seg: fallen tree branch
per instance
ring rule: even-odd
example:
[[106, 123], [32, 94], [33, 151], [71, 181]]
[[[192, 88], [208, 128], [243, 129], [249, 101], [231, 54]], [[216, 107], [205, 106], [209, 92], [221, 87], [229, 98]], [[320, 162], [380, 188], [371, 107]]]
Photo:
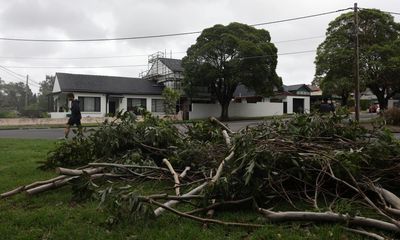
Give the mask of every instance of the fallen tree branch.
[[164, 164], [166, 165], [173, 176], [175, 184], [174, 186], [176, 194], [176, 196], [180, 196], [180, 187], [179, 189], [180, 183], [179, 177], [178, 175], [175, 171], [171, 164], [168, 160], [164, 158], [163, 161]]
[[[191, 195], [195, 195], [201, 191], [204, 188], [208, 185], [208, 182], [204, 182], [204, 183], [193, 189], [189, 192], [185, 194], [182, 195], [182, 197], [185, 197]], [[170, 207], [175, 205], [180, 201], [175, 200], [171, 200], [163, 204], [163, 206], [168, 207]], [[162, 214], [165, 210], [165, 208], [161, 207], [160, 207], [155, 210], [154, 209], [154, 214], [156, 217]]]
[[[63, 179], [53, 182], [47, 184], [41, 185], [37, 187], [26, 190], [26, 192], [28, 195], [32, 195], [40, 193], [48, 190], [58, 188], [67, 185], [68, 183], [69, 182], [74, 179], [79, 178], [79, 176], [74, 176], [67, 178]], [[98, 173], [90, 176], [90, 177], [92, 180], [97, 179], [103, 177], [118, 177], [127, 176], [125, 175], [118, 174], [104, 173]]]
[[370, 232], [368, 232], [364, 230], [355, 229], [343, 227], [343, 229], [347, 230], [348, 231], [356, 233], [373, 238], [377, 240], [383, 240], [388, 239], [377, 234]]
[[374, 191], [381, 194], [384, 199], [395, 208], [399, 210], [400, 210], [400, 198], [393, 193], [385, 189], [380, 187], [374, 186]]
[[222, 127], [223, 129], [227, 131], [231, 134], [235, 133], [228, 127], [223, 123], [214, 117], [210, 117], [209, 119], [210, 121], [215, 123]]
[[84, 174], [88, 174], [91, 175], [97, 173], [98, 173], [104, 170], [104, 167], [93, 168], [89, 169], [81, 169], [83, 170], [65, 168], [59, 167], [57, 169], [56, 167], [56, 172], [59, 174], [71, 176], [76, 176]]
[[184, 170], [179, 176], [179, 178], [182, 179], [186, 176], [188, 172], [191, 168], [187, 166], [187, 168], [186, 166]]
[[232, 222], [226, 222], [218, 220], [213, 219], [203, 218], [195, 216], [182, 212], [158, 202], [151, 199], [149, 199], [148, 202], [155, 205], [172, 212], [180, 216], [204, 223], [210, 223], [222, 225], [227, 226], [231, 226], [250, 227], [262, 227], [265, 225], [259, 224], [244, 223]]
[[178, 200], [185, 200], [198, 199], [202, 199], [206, 196], [202, 195], [193, 195], [179, 196], [164, 194], [152, 194], [154, 195], [143, 196], [139, 196], [138, 198], [146, 200], [149, 199], [154, 199], [152, 200], [159, 199]]
[[346, 215], [330, 212], [323, 212], [325, 213], [317, 212], [295, 211], [280, 212], [276, 212], [261, 208], [258, 208], [258, 211], [263, 214], [265, 218], [273, 222], [298, 221], [328, 222], [344, 223], [348, 223], [351, 225], [369, 227], [371, 227], [387, 231], [396, 232], [400, 232], [400, 230], [395, 224], [387, 222], [380, 220], [369, 218], [356, 216], [352, 217], [350, 215]]
[[[221, 162], [218, 168], [217, 172], [213, 178], [209, 181], [205, 182], [192, 190], [189, 192], [181, 196], [194, 195], [198, 193], [211, 183], [215, 183], [219, 178], [222, 173], [223, 168], [226, 162], [230, 160], [234, 157], [234, 148], [232, 148], [232, 150], [228, 156], [223, 160]], [[169, 207], [171, 207], [178, 203], [180, 201], [172, 200], [165, 203], [164, 202], [164, 206]], [[154, 212], [155, 216], [157, 217], [165, 211], [165, 208], [159, 207]]]
[[90, 163], [87, 165], [92, 166], [97, 166], [110, 167], [123, 168], [127, 169], [126, 168], [146, 169], [149, 169], [158, 170], [166, 172], [169, 172], [169, 170], [165, 168], [153, 166], [149, 166], [133, 165], [118, 164], [114, 163]]

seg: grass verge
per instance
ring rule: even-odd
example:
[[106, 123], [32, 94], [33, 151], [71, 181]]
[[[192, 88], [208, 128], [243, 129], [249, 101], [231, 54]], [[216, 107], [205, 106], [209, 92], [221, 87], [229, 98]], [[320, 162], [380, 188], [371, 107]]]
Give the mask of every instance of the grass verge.
[[[71, 192], [69, 186], [61, 189], [51, 191], [37, 196], [29, 197], [22, 195], [16, 196], [9, 199], [0, 200], [0, 233], [1, 239], [122, 239], [130, 240], [137, 239], [172, 239], [176, 240], [185, 239], [283, 239], [361, 239], [364, 238], [347, 232], [338, 225], [316, 225], [300, 223], [281, 224], [277, 225], [267, 224], [264, 228], [254, 229], [235, 228], [211, 225], [206, 229], [199, 223], [177, 217], [168, 213], [156, 219], [131, 223], [123, 222], [116, 224], [107, 223], [109, 214], [99, 209], [96, 202], [77, 203], [71, 202]], [[55, 141], [45, 140], [28, 140], [0, 139], [0, 193], [22, 185], [52, 177], [56, 173], [37, 170], [38, 161], [44, 159], [48, 151], [54, 148]], [[259, 215], [243, 210], [216, 211], [216, 218], [239, 222], [248, 221], [263, 221]], [[149, 188], [158, 186], [147, 186]]]

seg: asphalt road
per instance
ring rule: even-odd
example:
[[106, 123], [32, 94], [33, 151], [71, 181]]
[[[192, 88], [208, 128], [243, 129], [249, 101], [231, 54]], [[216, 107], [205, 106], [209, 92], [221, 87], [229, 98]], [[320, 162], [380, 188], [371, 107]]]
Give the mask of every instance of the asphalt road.
[[[46, 128], [44, 129], [22, 129], [4, 130], [0, 130], [0, 138], [7, 138], [28, 139], [60, 139], [64, 137], [64, 128]], [[257, 120], [252, 121], [238, 121], [230, 122], [227, 124], [233, 131], [237, 131], [244, 127], [249, 126], [256, 125], [263, 121]], [[71, 139], [74, 135], [72, 128], [69, 136]]]

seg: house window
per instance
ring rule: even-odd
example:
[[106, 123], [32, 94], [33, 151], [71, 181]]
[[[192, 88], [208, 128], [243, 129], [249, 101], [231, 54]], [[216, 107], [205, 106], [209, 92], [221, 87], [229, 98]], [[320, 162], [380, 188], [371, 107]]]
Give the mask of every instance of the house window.
[[84, 112], [100, 112], [100, 97], [78, 97], [79, 102], [81, 111]]
[[164, 112], [164, 100], [162, 99], [152, 99], [152, 112]]
[[130, 110], [135, 108], [136, 107], [140, 107], [146, 109], [147, 104], [146, 103], [146, 99], [144, 98], [128, 98], [127, 101], [127, 109]]

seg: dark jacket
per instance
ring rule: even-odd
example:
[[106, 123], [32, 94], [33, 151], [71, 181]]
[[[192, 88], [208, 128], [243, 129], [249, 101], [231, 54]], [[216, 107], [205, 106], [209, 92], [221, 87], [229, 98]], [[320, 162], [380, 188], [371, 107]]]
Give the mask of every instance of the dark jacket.
[[81, 119], [81, 113], [79, 104], [79, 100], [75, 99], [71, 102], [71, 118], [77, 119]]

